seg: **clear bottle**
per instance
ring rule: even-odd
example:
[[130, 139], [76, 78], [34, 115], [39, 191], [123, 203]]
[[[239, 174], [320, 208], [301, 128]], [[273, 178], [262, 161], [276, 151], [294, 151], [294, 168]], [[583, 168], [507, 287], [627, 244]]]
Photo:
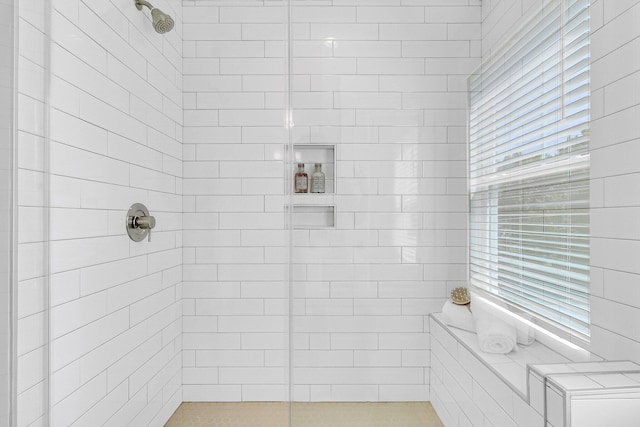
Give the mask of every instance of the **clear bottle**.
[[321, 167], [322, 167], [321, 163], [315, 163], [315, 170], [312, 175], [311, 180], [311, 193], [325, 193], [325, 175], [322, 171]]
[[297, 163], [298, 169], [294, 177], [295, 193], [308, 193], [308, 188], [309, 181], [308, 174], [304, 170], [304, 163]]

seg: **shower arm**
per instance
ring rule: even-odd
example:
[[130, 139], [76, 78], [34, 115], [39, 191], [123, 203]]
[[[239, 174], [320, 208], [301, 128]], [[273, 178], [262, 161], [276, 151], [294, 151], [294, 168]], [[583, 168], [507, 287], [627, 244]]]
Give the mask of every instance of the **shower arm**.
[[143, 6], [145, 6], [150, 9], [148, 10], [152, 10], [155, 8], [150, 3], [144, 0], [135, 0], [135, 5], [138, 10], [142, 10]]

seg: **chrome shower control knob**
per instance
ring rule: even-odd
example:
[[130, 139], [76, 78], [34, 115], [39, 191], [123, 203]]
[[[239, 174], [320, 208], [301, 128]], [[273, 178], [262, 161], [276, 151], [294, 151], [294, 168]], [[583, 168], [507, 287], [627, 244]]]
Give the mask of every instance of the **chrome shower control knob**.
[[141, 217], [136, 217], [135, 220], [135, 224], [138, 228], [152, 230], [155, 226], [156, 222], [155, 217], [151, 216], [145, 216]]
[[127, 214], [126, 225], [126, 229], [127, 233], [132, 240], [138, 242], [147, 237], [150, 242], [151, 238], [151, 230], [155, 227], [156, 223], [155, 217], [151, 216], [147, 208], [143, 204], [137, 203], [132, 205]]

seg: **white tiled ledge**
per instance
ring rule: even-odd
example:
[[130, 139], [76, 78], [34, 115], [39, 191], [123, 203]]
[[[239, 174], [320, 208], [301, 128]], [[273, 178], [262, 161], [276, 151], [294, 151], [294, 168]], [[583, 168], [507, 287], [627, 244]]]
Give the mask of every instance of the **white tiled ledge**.
[[[485, 425], [500, 427], [601, 427], [605, 425], [620, 427], [636, 426], [640, 415], [640, 365], [627, 361], [601, 361], [573, 362], [538, 341], [527, 348], [519, 346], [517, 350], [507, 355], [494, 355], [479, 351], [475, 334], [445, 325], [440, 314], [432, 314], [430, 327], [431, 335], [431, 400], [446, 427], [459, 427], [473, 425], [480, 419], [486, 420]], [[617, 420], [613, 425], [603, 420], [602, 414], [608, 414], [609, 419]]]
[[492, 354], [481, 351], [478, 346], [477, 337], [475, 333], [448, 326], [443, 321], [440, 313], [430, 315], [437, 323], [471, 353], [508, 386], [528, 401], [527, 372], [528, 365], [545, 364], [561, 364], [571, 362], [567, 358], [545, 345], [537, 341], [529, 346], [517, 345], [515, 350], [508, 354]]

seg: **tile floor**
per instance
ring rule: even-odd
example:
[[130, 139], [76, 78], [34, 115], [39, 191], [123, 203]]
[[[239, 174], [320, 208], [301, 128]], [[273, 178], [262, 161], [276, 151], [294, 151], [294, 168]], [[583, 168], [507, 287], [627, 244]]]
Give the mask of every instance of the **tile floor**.
[[[429, 402], [359, 403], [297, 403], [293, 403], [291, 427], [444, 427]], [[164, 427], [285, 427], [289, 425], [289, 404], [285, 402], [244, 402], [240, 403], [183, 403]]]

